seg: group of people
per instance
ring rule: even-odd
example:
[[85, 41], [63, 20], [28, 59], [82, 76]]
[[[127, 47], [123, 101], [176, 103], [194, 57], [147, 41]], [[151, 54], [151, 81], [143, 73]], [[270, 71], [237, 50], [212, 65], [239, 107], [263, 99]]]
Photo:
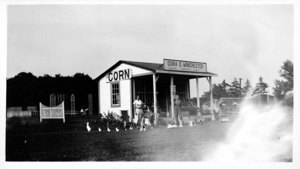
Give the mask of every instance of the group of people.
[[[135, 101], [133, 103], [135, 111], [135, 116], [134, 123], [137, 124], [140, 131], [146, 131], [145, 118], [147, 118], [143, 110], [143, 103], [139, 96], [137, 96]], [[173, 125], [168, 125], [168, 128], [173, 128], [179, 126], [179, 127], [183, 127], [183, 116], [181, 110], [181, 105], [182, 101], [180, 100], [178, 95], [175, 95], [174, 104], [174, 120], [175, 124]], [[153, 128], [153, 122], [151, 119], [150, 125], [151, 123], [151, 128]]]
[[[130, 128], [131, 130], [135, 126], [137, 128], [141, 131], [146, 131], [146, 127], [150, 125], [151, 129], [152, 129], [154, 125], [154, 114], [149, 109], [145, 111], [145, 105], [142, 101], [138, 95], [133, 103], [135, 112], [135, 116], [131, 123]], [[183, 116], [181, 110], [181, 105], [182, 101], [180, 100], [178, 95], [175, 95], [174, 104], [174, 123], [176, 123], [172, 125], [168, 125], [168, 128], [181, 127], [183, 127]], [[109, 124], [113, 122], [109, 119], [109, 113], [106, 118], [100, 114], [101, 116], [98, 117], [96, 121], [100, 123], [100, 124], [105, 123], [107, 128], [107, 131], [111, 131], [109, 129]], [[85, 116], [88, 116], [88, 109], [81, 109], [80, 113], [83, 121]], [[87, 127], [88, 131], [90, 131], [90, 127], [88, 122], [89, 120], [87, 122]], [[126, 123], [124, 123], [124, 127], [126, 131]], [[101, 128], [99, 125], [99, 130], [100, 132]], [[105, 120], [102, 119], [107, 119]]]
[[149, 122], [152, 130], [153, 126], [153, 122], [152, 115], [149, 109], [148, 112], [151, 114], [146, 114], [148, 113], [144, 112], [144, 104], [138, 95], [136, 99], [133, 103], [135, 111], [135, 117], [133, 121], [133, 123], [135, 123], [140, 130], [141, 131], [146, 131], [146, 126], [145, 121], [147, 117], [148, 122]]

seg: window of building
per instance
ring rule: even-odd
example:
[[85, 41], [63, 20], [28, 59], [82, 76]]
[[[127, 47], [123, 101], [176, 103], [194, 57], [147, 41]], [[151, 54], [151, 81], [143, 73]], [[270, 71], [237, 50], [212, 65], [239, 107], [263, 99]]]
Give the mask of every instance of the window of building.
[[120, 106], [120, 87], [119, 83], [111, 83], [111, 105], [114, 106]]

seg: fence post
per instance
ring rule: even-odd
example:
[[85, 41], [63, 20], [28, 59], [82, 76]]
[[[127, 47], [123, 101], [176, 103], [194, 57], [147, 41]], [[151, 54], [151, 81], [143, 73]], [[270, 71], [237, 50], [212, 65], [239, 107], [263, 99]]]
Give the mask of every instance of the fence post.
[[65, 123], [65, 113], [64, 104], [64, 100], [62, 103], [62, 107], [63, 111], [62, 109], [63, 113], [63, 123]]
[[39, 104], [40, 108], [38, 109], [40, 109], [39, 113], [40, 117], [40, 124], [42, 122], [41, 109], [41, 101]]

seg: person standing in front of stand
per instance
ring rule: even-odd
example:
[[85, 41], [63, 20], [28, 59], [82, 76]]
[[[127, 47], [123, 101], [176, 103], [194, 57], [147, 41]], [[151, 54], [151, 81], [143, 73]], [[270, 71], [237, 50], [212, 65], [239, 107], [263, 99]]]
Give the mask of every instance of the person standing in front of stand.
[[179, 124], [179, 127], [183, 127], [183, 118], [181, 110], [181, 100], [180, 100], [178, 95], [175, 95], [174, 105], [174, 109], [175, 123], [176, 128]]
[[143, 131], [144, 126], [143, 121], [144, 120], [143, 115], [143, 109], [142, 105], [143, 107], [143, 103], [140, 99], [138, 95], [136, 99], [133, 103], [133, 104], [135, 108], [135, 114], [138, 118], [137, 123], [138, 126], [140, 123], [140, 131]]

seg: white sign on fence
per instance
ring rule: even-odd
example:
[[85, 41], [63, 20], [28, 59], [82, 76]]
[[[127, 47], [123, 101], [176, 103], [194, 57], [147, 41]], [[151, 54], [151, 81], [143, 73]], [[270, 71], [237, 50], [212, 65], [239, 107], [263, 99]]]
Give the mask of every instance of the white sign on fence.
[[64, 103], [63, 101], [60, 105], [53, 107], [48, 107], [44, 105], [41, 102], [40, 105], [40, 121], [41, 123], [43, 119], [63, 119], [64, 124], [65, 122], [65, 116]]

